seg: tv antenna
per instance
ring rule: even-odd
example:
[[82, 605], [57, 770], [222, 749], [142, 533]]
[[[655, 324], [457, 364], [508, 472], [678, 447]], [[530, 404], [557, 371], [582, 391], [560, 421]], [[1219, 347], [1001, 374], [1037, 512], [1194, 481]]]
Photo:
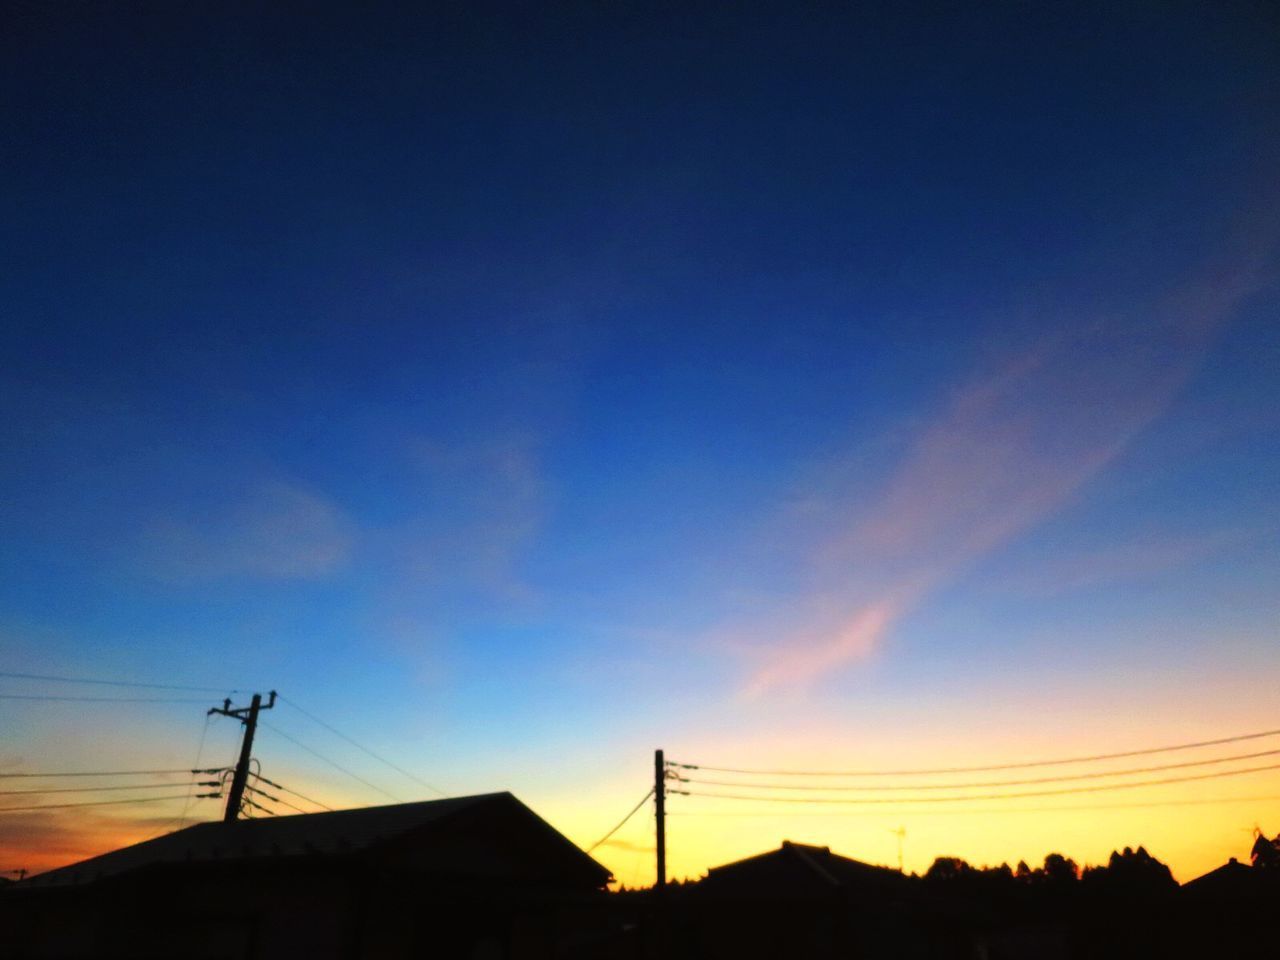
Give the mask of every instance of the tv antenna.
[[896, 830], [889, 831], [897, 837], [898, 851], [898, 868], [900, 873], [904, 873], [904, 841], [907, 834], [905, 827], [900, 825]]

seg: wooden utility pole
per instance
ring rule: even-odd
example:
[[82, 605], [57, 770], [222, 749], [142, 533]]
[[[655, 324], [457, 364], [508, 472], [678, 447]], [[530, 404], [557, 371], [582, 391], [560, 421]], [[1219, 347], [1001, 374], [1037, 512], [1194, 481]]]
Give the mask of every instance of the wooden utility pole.
[[663, 750], [658, 748], [655, 752], [654, 769], [654, 789], [656, 820], [656, 889], [661, 892], [666, 886], [665, 805], [665, 792], [666, 770]]
[[269, 701], [264, 707], [261, 702], [261, 695], [255, 692], [249, 707], [232, 709], [230, 699], [224, 700], [223, 707], [210, 709], [207, 714], [217, 714], [239, 719], [244, 725], [240, 756], [234, 772], [224, 815], [224, 822], [233, 822], [238, 819], [249, 770], [253, 742], [260, 709], [273, 709], [276, 698], [276, 691], [272, 690], [269, 695]]

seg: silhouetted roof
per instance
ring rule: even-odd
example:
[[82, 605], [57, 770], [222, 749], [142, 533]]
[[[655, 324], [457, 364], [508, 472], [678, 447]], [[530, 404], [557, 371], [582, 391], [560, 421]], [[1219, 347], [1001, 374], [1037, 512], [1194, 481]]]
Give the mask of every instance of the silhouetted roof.
[[1225, 864], [1184, 884], [1181, 889], [1196, 896], [1218, 899], [1237, 899], [1255, 894], [1260, 883], [1260, 879], [1255, 868], [1239, 862], [1233, 857]]
[[20, 886], [40, 887], [86, 883], [154, 866], [319, 857], [378, 855], [407, 870], [491, 878], [526, 878], [543, 866], [548, 873], [569, 874], [598, 886], [608, 881], [610, 873], [508, 792], [439, 800], [238, 821], [202, 823], [27, 879]]
[[837, 892], [895, 894], [905, 890], [909, 881], [897, 871], [886, 867], [872, 865], [833, 853], [828, 848], [784, 841], [778, 849], [710, 869], [702, 884], [706, 890], [734, 894], [798, 896], [829, 894]]

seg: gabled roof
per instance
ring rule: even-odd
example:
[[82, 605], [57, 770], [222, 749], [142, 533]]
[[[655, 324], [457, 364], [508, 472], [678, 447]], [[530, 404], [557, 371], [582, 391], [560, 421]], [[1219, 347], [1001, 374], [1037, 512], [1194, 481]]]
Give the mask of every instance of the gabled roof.
[[1182, 885], [1183, 890], [1196, 896], [1217, 899], [1238, 899], [1256, 894], [1263, 884], [1256, 869], [1246, 864], [1240, 863], [1234, 856], [1225, 864]]
[[870, 864], [832, 853], [829, 848], [784, 841], [778, 849], [711, 869], [702, 883], [707, 890], [737, 894], [797, 896], [832, 894], [843, 892], [860, 893], [896, 894], [904, 891], [909, 881], [896, 870]]
[[[27, 879], [21, 886], [40, 887], [87, 883], [155, 866], [345, 856], [380, 855], [409, 870], [493, 877], [527, 872], [531, 859], [602, 886], [610, 877], [607, 871], [508, 792], [429, 801], [239, 821], [202, 823]], [[520, 847], [506, 856], [494, 846]]]

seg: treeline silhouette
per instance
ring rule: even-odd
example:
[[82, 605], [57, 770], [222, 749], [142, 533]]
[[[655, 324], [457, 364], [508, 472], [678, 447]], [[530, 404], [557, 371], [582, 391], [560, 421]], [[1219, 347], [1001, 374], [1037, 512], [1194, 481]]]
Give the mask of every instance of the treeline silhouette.
[[643, 940], [629, 956], [701, 957], [746, 960], [769, 957], [929, 957], [1016, 960], [1023, 958], [1197, 958], [1235, 955], [1280, 956], [1274, 917], [1280, 914], [1280, 834], [1273, 838], [1258, 833], [1247, 863], [1234, 860], [1196, 880], [1180, 886], [1168, 867], [1141, 845], [1113, 851], [1106, 863], [1082, 867], [1066, 855], [1050, 852], [1037, 867], [1024, 862], [977, 867], [958, 857], [939, 856], [922, 875], [909, 875], [843, 858], [825, 848], [783, 843], [782, 849], [712, 870], [704, 878], [669, 884], [666, 890], [621, 888], [612, 899], [630, 907], [630, 919]]
[[26, 960], [164, 960], [180, 954], [198, 960], [271, 957], [343, 960], [422, 956], [550, 960], [833, 960], [837, 958], [979, 960], [1116, 960], [1279, 956], [1275, 917], [1280, 914], [1280, 838], [1257, 833], [1246, 862], [1233, 860], [1183, 885], [1143, 845], [1114, 851], [1104, 864], [1082, 867], [1060, 852], [1049, 853], [1039, 864], [976, 866], [955, 856], [940, 856], [920, 875], [862, 862], [822, 846], [789, 842], [665, 887], [607, 892], [608, 871], [508, 792], [451, 799], [272, 818], [202, 823], [17, 883], [0, 884], [0, 958]]
[[1032, 895], [1041, 894], [1055, 896], [1077, 893], [1108, 896], [1127, 895], [1141, 896], [1166, 893], [1179, 887], [1168, 867], [1140, 846], [1136, 850], [1126, 846], [1122, 851], [1113, 851], [1106, 865], [1079, 867], [1074, 860], [1057, 853], [1046, 854], [1041, 866], [1032, 868], [1023, 860], [1013, 869], [1007, 863], [992, 867], [975, 868], [962, 859], [951, 857], [938, 857], [924, 874], [924, 882], [940, 889], [964, 890], [987, 896], [996, 896], [1018, 893]]

